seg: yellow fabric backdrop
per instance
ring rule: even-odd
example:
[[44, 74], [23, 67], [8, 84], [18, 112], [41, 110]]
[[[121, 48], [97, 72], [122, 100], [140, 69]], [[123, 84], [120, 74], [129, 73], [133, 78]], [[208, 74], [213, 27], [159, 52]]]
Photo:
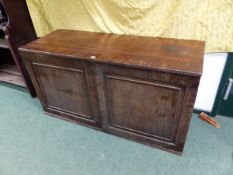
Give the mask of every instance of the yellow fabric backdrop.
[[150, 36], [156, 36], [176, 38], [189, 39], [206, 40], [206, 52], [222, 52], [233, 51], [233, 0], [147, 0], [26, 0], [28, 5], [31, 16], [38, 35], [38, 36], [42, 36], [51, 32], [57, 29], [71, 29], [122, 34], [128, 34]]

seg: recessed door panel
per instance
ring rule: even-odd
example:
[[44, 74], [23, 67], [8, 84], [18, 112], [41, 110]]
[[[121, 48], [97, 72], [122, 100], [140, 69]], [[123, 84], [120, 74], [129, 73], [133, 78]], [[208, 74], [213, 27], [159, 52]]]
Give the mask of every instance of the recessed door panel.
[[38, 87], [37, 91], [39, 91], [41, 96], [43, 100], [42, 102], [46, 111], [46, 112], [64, 117], [73, 120], [81, 121], [90, 124], [94, 125], [98, 123], [98, 111], [97, 106], [96, 91], [94, 85], [94, 80], [92, 71], [92, 67], [91, 63], [80, 62], [80, 64], [74, 64], [68, 62], [64, 63], [64, 67], [61, 60], [58, 64], [52, 62], [46, 63], [43, 59], [47, 56], [40, 56], [40, 62], [32, 62], [31, 64], [33, 72], [37, 75], [35, 80]]
[[61, 67], [45, 65], [41, 64], [33, 63], [34, 67], [38, 73], [39, 71], [38, 80], [42, 86], [43, 84], [43, 90], [45, 94], [48, 107], [51, 108], [63, 109], [68, 112], [76, 114], [87, 118], [91, 118], [91, 114], [90, 107], [88, 99], [88, 93], [86, 85], [86, 81], [85, 76], [83, 70], [79, 69], [61, 68]]
[[174, 143], [177, 129], [177, 123], [175, 123], [175, 119], [179, 116], [181, 108], [181, 104], [183, 97], [183, 91], [182, 87], [171, 85], [165, 83], [153, 81], [148, 81], [130, 77], [117, 75], [105, 74], [105, 79], [106, 99], [108, 106], [108, 124], [107, 124], [110, 129], [115, 129], [124, 131], [130, 133], [152, 138], [159, 139], [169, 142]]
[[179, 101], [181, 101], [183, 95], [181, 87], [166, 84], [159, 82], [152, 82], [125, 77], [110, 75], [106, 75], [105, 79], [107, 86], [107, 95], [109, 106], [109, 126], [114, 127], [134, 133], [152, 137], [159, 138], [166, 140], [172, 140], [172, 134], [174, 127], [174, 120], [176, 116], [180, 112]]

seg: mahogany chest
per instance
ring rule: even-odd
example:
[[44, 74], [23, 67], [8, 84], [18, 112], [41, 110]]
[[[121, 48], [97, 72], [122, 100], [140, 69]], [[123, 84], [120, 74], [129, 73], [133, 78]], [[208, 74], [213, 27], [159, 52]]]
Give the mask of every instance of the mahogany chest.
[[204, 42], [200, 41], [171, 39], [98, 33], [81, 31], [62, 30], [58, 30], [50, 34], [34, 41], [24, 46], [19, 49], [29, 72], [45, 113], [61, 118], [69, 120], [119, 136], [145, 144], [163, 149], [180, 154], [183, 150], [188, 130], [202, 69], [204, 50]]

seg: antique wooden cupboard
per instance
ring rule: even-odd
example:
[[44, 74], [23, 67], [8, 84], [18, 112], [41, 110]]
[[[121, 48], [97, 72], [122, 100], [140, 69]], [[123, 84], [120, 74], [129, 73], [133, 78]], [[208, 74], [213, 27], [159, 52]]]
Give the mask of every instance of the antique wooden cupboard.
[[204, 42], [200, 41], [182, 40], [158, 38], [107, 34], [81, 31], [59, 30], [32, 42], [20, 48], [20, 52], [25, 62], [42, 105], [45, 112], [54, 116], [90, 126], [103, 131], [109, 133], [180, 154], [183, 150], [199, 82], [202, 71], [202, 66], [204, 50]]

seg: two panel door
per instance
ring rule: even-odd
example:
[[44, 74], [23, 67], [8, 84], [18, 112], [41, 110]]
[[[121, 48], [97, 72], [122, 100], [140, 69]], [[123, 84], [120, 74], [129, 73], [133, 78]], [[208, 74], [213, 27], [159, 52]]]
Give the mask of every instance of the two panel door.
[[103, 129], [106, 132], [153, 146], [168, 149], [178, 153], [182, 152], [188, 130], [199, 81], [199, 77], [192, 77], [184, 75], [173, 74], [149, 70], [140, 69], [89, 62], [81, 60], [43, 54], [32, 54], [26, 53], [24, 57], [37, 92], [45, 112], [61, 117]]

